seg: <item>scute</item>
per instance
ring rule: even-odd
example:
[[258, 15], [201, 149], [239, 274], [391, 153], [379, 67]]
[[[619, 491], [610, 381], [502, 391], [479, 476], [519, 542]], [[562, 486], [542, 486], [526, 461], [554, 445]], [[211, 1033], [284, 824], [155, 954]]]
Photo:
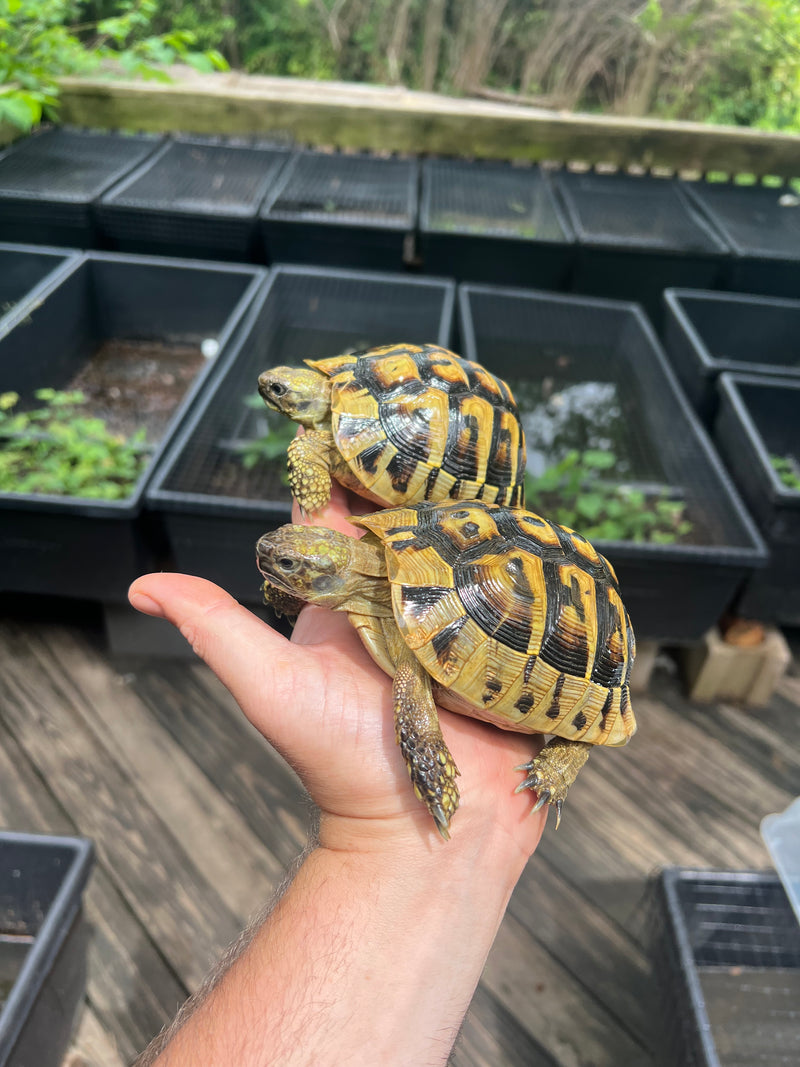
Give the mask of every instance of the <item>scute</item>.
[[392, 345], [321, 360], [306, 360], [307, 365], [331, 378], [331, 421], [336, 447], [358, 483], [371, 498], [396, 506], [410, 501], [478, 498], [514, 504], [522, 502], [526, 444], [517, 406], [509, 386], [483, 368], [436, 345]]
[[437, 699], [446, 707], [475, 715], [506, 729], [546, 733], [595, 744], [621, 745], [636, 731], [628, 685], [634, 650], [632, 630], [611, 567], [581, 538], [535, 514], [482, 501], [453, 503], [423, 503], [384, 511], [354, 520], [380, 538], [386, 550], [393, 609], [402, 636], [438, 686]]

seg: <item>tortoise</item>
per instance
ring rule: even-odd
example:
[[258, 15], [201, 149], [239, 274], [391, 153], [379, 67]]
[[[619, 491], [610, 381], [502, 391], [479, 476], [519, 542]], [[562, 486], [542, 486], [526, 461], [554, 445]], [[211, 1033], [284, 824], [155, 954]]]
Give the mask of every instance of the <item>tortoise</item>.
[[382, 506], [394, 506], [426, 500], [481, 499], [501, 504], [522, 505], [525, 462], [525, 440], [516, 402], [508, 385], [482, 367], [436, 345], [395, 344], [318, 360], [305, 360], [305, 368], [280, 366], [260, 374], [257, 388], [268, 406], [297, 421], [306, 431], [288, 446], [288, 468], [290, 488], [303, 513], [323, 509], [330, 499], [331, 478]]
[[417, 504], [350, 519], [367, 531], [361, 540], [328, 529], [289, 524], [263, 536], [257, 544], [257, 560], [268, 599], [273, 590], [347, 613], [373, 660], [392, 677], [396, 735], [416, 794], [427, 806], [441, 835], [447, 839], [449, 823], [458, 805], [457, 768], [439, 729], [436, 705], [516, 731], [554, 735], [536, 758], [516, 769], [528, 772], [516, 790], [533, 789], [539, 796], [534, 811], [546, 803], [556, 806], [558, 826], [565, 797], [592, 745], [623, 746], [636, 729], [628, 684], [635, 653], [635, 639], [612, 566], [579, 534], [524, 509], [475, 501]]

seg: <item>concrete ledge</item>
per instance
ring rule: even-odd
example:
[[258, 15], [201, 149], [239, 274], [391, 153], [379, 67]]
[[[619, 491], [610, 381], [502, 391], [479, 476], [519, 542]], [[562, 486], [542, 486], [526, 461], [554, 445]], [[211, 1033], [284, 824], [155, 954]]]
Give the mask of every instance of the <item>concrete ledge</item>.
[[301, 143], [378, 151], [526, 160], [596, 163], [701, 172], [713, 169], [724, 172], [800, 176], [800, 136], [745, 128], [561, 112], [471, 98], [455, 98], [398, 88], [285, 78], [249, 77], [238, 72], [202, 75], [179, 68], [172, 83], [62, 78], [61, 121], [68, 123], [99, 128], [286, 137]]

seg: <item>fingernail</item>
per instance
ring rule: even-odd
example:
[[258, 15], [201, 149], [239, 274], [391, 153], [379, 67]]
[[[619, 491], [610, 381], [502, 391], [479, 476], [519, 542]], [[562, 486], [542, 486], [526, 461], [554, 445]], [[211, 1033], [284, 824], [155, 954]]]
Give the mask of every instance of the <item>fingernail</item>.
[[164, 618], [164, 613], [160, 605], [150, 597], [142, 593], [137, 592], [131, 594], [129, 598], [132, 606], [139, 612], [155, 617]]

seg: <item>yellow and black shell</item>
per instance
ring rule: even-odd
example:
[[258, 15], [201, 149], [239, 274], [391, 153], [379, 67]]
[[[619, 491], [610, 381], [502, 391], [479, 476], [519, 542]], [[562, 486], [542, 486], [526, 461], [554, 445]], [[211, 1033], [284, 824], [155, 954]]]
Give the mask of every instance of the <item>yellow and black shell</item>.
[[377, 500], [390, 506], [427, 500], [480, 499], [503, 504], [522, 504], [526, 456], [524, 435], [515, 398], [507, 384], [476, 363], [468, 361], [439, 346], [398, 344], [305, 363], [331, 378], [331, 421], [335, 445], [358, 484]]
[[630, 700], [629, 683], [636, 642], [612, 566], [581, 535], [525, 510], [477, 502], [459, 504], [419, 505], [382, 512], [356, 520], [380, 539], [385, 547], [394, 616], [404, 640], [438, 686], [436, 698], [442, 705], [510, 730], [550, 734], [576, 741], [611, 746], [626, 744], [636, 727]]

